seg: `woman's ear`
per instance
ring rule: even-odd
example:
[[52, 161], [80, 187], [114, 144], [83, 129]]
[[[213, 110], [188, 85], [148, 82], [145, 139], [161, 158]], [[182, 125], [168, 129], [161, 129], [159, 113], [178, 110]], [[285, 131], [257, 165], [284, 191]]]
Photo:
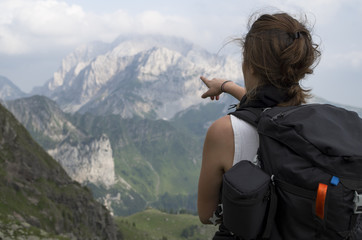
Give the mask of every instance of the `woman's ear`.
[[242, 65], [243, 71], [246, 71], [250, 74], [254, 74], [255, 72], [254, 68], [249, 64], [247, 64], [244, 60]]
[[254, 75], [255, 73], [255, 72], [254, 68], [250, 65], [247, 65], [245, 66], [251, 75]]
[[249, 70], [252, 75], [256, 74], [255, 73], [254, 68], [251, 66], [249, 66]]

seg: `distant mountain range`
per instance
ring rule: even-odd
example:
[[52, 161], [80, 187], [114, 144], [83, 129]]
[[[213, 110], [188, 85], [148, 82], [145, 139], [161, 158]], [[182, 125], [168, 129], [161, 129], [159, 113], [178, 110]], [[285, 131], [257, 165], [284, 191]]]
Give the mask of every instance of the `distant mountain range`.
[[[226, 105], [220, 104], [205, 105], [200, 96], [205, 89], [198, 77], [203, 74], [226, 76], [231, 79], [240, 80], [241, 74], [240, 63], [232, 59], [215, 56], [181, 39], [156, 36], [134, 36], [121, 38], [110, 44], [96, 43], [78, 48], [64, 59], [61, 66], [52, 79], [43, 86], [35, 89], [29, 96], [12, 100], [8, 100], [5, 104], [24, 125], [35, 139], [59, 162], [73, 179], [90, 187], [97, 199], [104, 204], [116, 215], [128, 214], [142, 210], [147, 206], [176, 210], [182, 208], [196, 212], [196, 195], [203, 140], [208, 123], [225, 113]], [[209, 110], [209, 117], [194, 117], [189, 114], [202, 106]], [[201, 126], [193, 120], [203, 121]], [[197, 131], [193, 133], [194, 126], [198, 126]]]
[[[237, 102], [228, 96], [223, 96], [220, 102], [210, 102], [200, 97], [205, 88], [199, 79], [200, 75], [225, 77], [242, 84], [241, 63], [231, 58], [214, 55], [190, 43], [178, 38], [158, 36], [130, 36], [119, 38], [111, 44], [96, 43], [80, 47], [63, 59], [61, 67], [44, 86], [36, 88], [27, 96], [6, 80], [0, 87], [0, 93], [5, 105], [28, 130], [37, 142], [62, 165], [71, 178], [91, 188], [95, 197], [116, 215], [127, 215], [141, 210], [148, 206], [164, 209], [196, 211], [196, 196], [203, 141], [207, 129], [211, 122], [227, 113], [228, 105]], [[326, 102], [315, 97], [314, 102]], [[358, 113], [362, 115], [361, 109], [355, 108]]]

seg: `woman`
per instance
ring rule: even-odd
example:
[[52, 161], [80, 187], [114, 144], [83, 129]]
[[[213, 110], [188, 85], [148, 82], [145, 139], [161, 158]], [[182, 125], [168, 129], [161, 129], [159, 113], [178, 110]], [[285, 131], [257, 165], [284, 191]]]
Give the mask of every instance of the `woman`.
[[[253, 22], [248, 33], [243, 40], [239, 39], [243, 47], [243, 62], [242, 66], [245, 84], [245, 88], [241, 87], [230, 81], [215, 78], [211, 80], [200, 77], [209, 89], [201, 96], [205, 98], [218, 99], [220, 94], [224, 92], [228, 93], [241, 101], [239, 106], [269, 107], [276, 106], [290, 106], [303, 104], [309, 96], [309, 90], [303, 89], [298, 83], [308, 74], [312, 74], [316, 61], [319, 57], [318, 45], [313, 43], [310, 32], [305, 25], [285, 13], [270, 14], [262, 15]], [[223, 174], [239, 161], [248, 160], [257, 164], [256, 155], [259, 144], [259, 139], [255, 128], [249, 124], [233, 116], [227, 115], [215, 121], [208, 130], [204, 144], [202, 164], [199, 181], [198, 196], [198, 211], [201, 222], [206, 224], [210, 223], [219, 202], [219, 196]]]

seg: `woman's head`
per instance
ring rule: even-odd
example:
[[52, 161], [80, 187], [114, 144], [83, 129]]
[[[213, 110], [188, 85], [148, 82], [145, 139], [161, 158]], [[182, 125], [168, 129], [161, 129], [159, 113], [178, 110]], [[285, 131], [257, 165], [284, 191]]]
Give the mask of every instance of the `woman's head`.
[[306, 26], [289, 15], [285, 13], [278, 13], [276, 14], [266, 14], [262, 15], [249, 27], [249, 31], [243, 40], [243, 64], [244, 72], [250, 72], [259, 81], [255, 85], [259, 86], [262, 85], [271, 84], [278, 88], [286, 89], [290, 98], [288, 102], [282, 105], [298, 105], [305, 102], [309, 94], [309, 90], [302, 89], [298, 82], [304, 78], [306, 74], [312, 74], [317, 61], [321, 55], [317, 45], [313, 43], [310, 31], [306, 27]]

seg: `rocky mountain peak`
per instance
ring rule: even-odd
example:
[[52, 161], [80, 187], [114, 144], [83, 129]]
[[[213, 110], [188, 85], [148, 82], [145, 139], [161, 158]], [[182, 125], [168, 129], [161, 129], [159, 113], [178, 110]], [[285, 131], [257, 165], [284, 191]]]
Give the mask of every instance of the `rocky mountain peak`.
[[240, 63], [234, 59], [213, 55], [182, 39], [172, 37], [156, 36], [138, 36], [122, 37], [110, 44], [91, 45], [87, 47], [83, 47], [68, 55], [63, 61], [61, 67], [50, 81], [40, 89], [34, 90], [39, 94], [45, 95], [56, 101], [65, 112], [91, 112], [95, 114], [117, 114], [124, 118], [135, 116], [169, 119], [176, 113], [188, 107], [202, 102], [200, 94], [204, 89], [199, 79], [199, 75], [220, 76], [238, 81], [242, 77]]
[[27, 95], [23, 92], [7, 78], [3, 76], [0, 76], [0, 99], [3, 100], [10, 100], [23, 97]]

